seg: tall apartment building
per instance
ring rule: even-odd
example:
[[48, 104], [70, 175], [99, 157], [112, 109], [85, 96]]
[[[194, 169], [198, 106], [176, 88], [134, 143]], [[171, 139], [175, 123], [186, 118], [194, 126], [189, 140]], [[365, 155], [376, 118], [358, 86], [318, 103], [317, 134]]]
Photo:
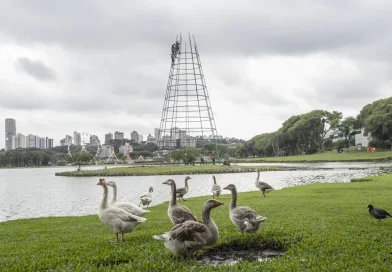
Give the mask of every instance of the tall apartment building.
[[160, 138], [162, 135], [160, 135], [160, 128], [155, 128], [154, 131], [155, 141], [157, 145], [158, 143], [158, 142]]
[[46, 148], [48, 149], [53, 148], [53, 139], [51, 139], [47, 137], [46, 138]]
[[132, 132], [131, 133], [131, 141], [134, 141], [132, 142], [138, 143], [139, 141], [139, 136], [138, 132], [134, 131]]
[[73, 144], [76, 145], [82, 145], [81, 133], [79, 133], [76, 131], [74, 131]]
[[31, 134], [28, 134], [26, 138], [26, 148], [35, 148], [36, 146], [36, 136]]
[[12, 148], [12, 136], [15, 136], [16, 134], [16, 120], [11, 118], [6, 118], [5, 121], [5, 151], [13, 149]]
[[17, 134], [18, 135], [12, 136], [12, 149], [22, 148], [26, 148], [26, 138], [24, 134], [19, 133]]
[[106, 145], [111, 143], [110, 142], [112, 139], [113, 141], [113, 135], [110, 131], [109, 133], [105, 134], [105, 143]]
[[138, 136], [138, 143], [144, 142], [143, 141], [143, 136], [144, 135], [140, 134]]
[[114, 134], [114, 139], [119, 139], [120, 140], [124, 139], [124, 132], [116, 131]]

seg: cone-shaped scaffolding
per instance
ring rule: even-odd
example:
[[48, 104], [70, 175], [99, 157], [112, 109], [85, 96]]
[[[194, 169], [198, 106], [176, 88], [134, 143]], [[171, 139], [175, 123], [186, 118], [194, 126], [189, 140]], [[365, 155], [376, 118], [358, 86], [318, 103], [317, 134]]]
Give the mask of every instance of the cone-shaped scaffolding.
[[196, 147], [196, 139], [200, 140], [204, 139], [203, 144], [207, 141], [211, 141], [215, 143], [217, 136], [217, 131], [202, 67], [197, 47], [194, 36], [188, 35], [188, 39], [182, 40], [181, 33], [172, 47], [171, 58], [171, 66], [161, 118], [160, 131], [158, 141], [159, 148], [165, 150], [190, 147]]

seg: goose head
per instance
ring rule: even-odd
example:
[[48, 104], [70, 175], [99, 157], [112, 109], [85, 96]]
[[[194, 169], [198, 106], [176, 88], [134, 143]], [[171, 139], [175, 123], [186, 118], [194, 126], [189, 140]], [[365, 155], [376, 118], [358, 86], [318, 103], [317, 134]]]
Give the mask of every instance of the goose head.
[[170, 186], [171, 186], [175, 184], [175, 181], [173, 179], [169, 179], [165, 181], [162, 183]]
[[366, 207], [368, 207], [368, 209], [373, 209], [374, 207], [370, 204]]
[[106, 182], [104, 178], [100, 178], [97, 184], [97, 185], [101, 185], [101, 186], [105, 184], [106, 184]]
[[236, 188], [234, 184], [230, 184], [228, 185], [222, 189], [226, 190], [230, 190], [231, 191], [236, 190]]
[[211, 200], [207, 200], [205, 203], [205, 207], [208, 209], [216, 208], [217, 207], [224, 204], [225, 203], [218, 200], [210, 199]]
[[153, 191], [153, 187], [151, 185], [149, 188], [149, 192], [152, 193]]
[[185, 181], [187, 181], [192, 178], [188, 176], [186, 176], [185, 179]]

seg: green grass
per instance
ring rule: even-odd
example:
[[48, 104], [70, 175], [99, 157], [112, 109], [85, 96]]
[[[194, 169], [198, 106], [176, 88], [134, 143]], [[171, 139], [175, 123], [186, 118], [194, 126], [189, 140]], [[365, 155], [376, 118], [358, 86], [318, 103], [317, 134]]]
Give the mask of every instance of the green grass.
[[171, 175], [194, 174], [203, 174], [226, 173], [253, 172], [257, 169], [261, 171], [270, 171], [287, 170], [287, 168], [276, 166], [271, 167], [269, 166], [238, 166], [234, 165], [232, 166], [210, 165], [198, 165], [194, 166], [186, 165], [171, 165], [169, 166], [165, 165], [163, 166], [151, 166], [129, 167], [120, 167], [110, 168], [99, 170], [89, 170], [73, 171], [56, 173], [56, 176], [70, 176], [75, 177], [98, 176], [136, 176], [159, 175]]
[[[387, 219], [379, 223], [368, 214], [367, 205], [372, 204], [392, 212], [391, 194], [392, 188], [392, 175], [385, 175], [378, 177], [372, 177], [368, 182], [314, 184], [287, 188], [269, 193], [266, 198], [260, 198], [260, 191], [239, 194], [239, 204], [249, 206], [268, 218], [257, 234], [241, 236], [230, 222], [228, 208], [230, 196], [225, 194], [220, 198], [225, 204], [213, 210], [212, 215], [220, 230], [220, 240], [212, 249], [225, 247], [257, 244], [264, 245], [273, 244], [286, 250], [285, 256], [262, 262], [248, 262], [238, 263], [231, 267], [229, 271], [390, 271], [392, 264], [392, 219]], [[190, 260], [173, 257], [172, 253], [164, 247], [163, 242], [152, 239], [152, 235], [162, 233], [172, 227], [166, 212], [168, 202], [150, 208], [151, 213], [147, 215], [148, 220], [140, 225], [135, 232], [126, 235], [127, 242], [119, 244], [112, 244], [108, 242], [116, 237], [99, 220], [97, 215], [78, 217], [47, 218], [9, 221], [0, 224], [0, 271], [196, 271], [228, 271], [227, 267], [216, 268]], [[200, 219], [202, 205], [208, 197], [189, 198], [185, 203]], [[207, 248], [199, 254], [205, 254], [212, 248]]]
[[392, 151], [386, 151], [370, 153], [366, 152], [358, 152], [338, 153], [335, 151], [329, 151], [322, 154], [319, 153], [310, 155], [287, 156], [281, 157], [250, 158], [240, 159], [231, 159], [230, 162], [248, 162], [246, 163], [255, 162], [330, 162], [367, 161], [388, 161], [392, 160]]

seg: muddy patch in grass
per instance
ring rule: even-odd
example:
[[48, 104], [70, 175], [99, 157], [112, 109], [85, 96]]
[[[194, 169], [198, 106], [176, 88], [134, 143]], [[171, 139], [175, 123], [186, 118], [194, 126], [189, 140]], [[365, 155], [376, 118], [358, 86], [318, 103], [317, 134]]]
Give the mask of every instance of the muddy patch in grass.
[[264, 245], [259, 245], [255, 244], [251, 245], [228, 245], [217, 247], [206, 252], [202, 256], [198, 256], [198, 262], [214, 266], [227, 265], [233, 265], [239, 262], [249, 261], [250, 262], [257, 262], [268, 261], [272, 259], [272, 258], [284, 256], [285, 251], [281, 245], [277, 243], [272, 242]]

